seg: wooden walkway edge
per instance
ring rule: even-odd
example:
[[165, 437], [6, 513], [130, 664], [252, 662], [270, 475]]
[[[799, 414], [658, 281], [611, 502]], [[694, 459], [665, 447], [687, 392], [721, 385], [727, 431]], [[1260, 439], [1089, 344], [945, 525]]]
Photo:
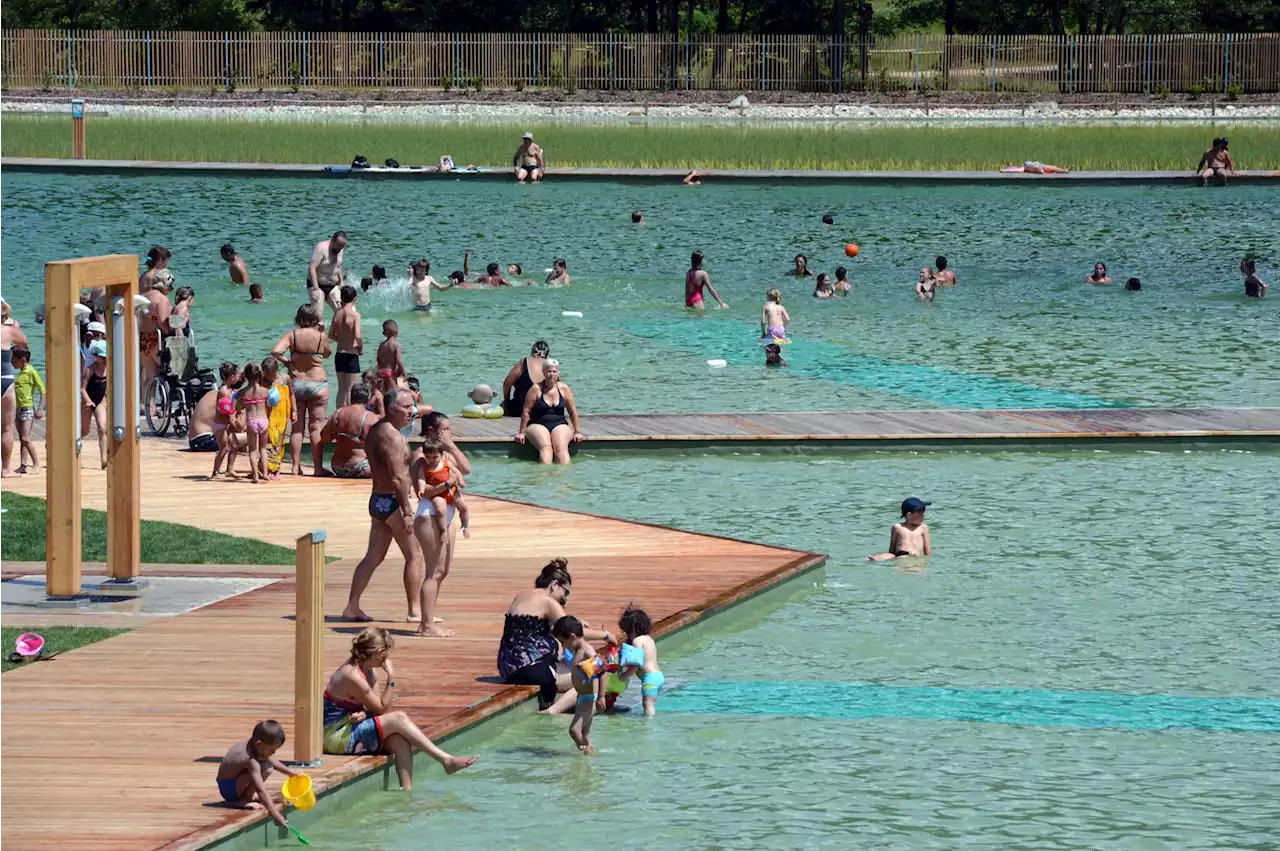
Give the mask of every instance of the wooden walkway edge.
[[[68, 173], [148, 173], [376, 179], [447, 180], [511, 180], [513, 169], [506, 166], [485, 167], [487, 171], [468, 173], [427, 171], [406, 168], [398, 170], [378, 169], [352, 171], [345, 166], [295, 163], [248, 163], [5, 157], [0, 158], [0, 168], [16, 171]], [[997, 171], [851, 171], [730, 169], [699, 171], [705, 182], [832, 182], [864, 184], [904, 182], [934, 184], [1039, 184], [1045, 182], [1067, 185], [1130, 184], [1194, 184], [1195, 176], [1189, 171], [1081, 171], [1055, 175], [1004, 173]], [[631, 168], [548, 168], [549, 178], [628, 181], [679, 181], [689, 172], [685, 169]], [[1236, 182], [1280, 183], [1280, 170], [1242, 170], [1236, 173]]]
[[[582, 427], [588, 445], [622, 447], [649, 444], [725, 443], [792, 444], [813, 441], [876, 444], [897, 442], [1020, 441], [1067, 441], [1087, 439], [1274, 439], [1280, 436], [1280, 408], [1105, 408], [1097, 409], [1013, 410], [952, 410], [651, 414], [583, 414]], [[470, 447], [499, 447], [512, 444], [519, 422], [514, 417], [497, 420], [458, 418], [451, 418], [455, 440]]]
[[[245, 737], [259, 719], [276, 717], [293, 739], [294, 577], [286, 572], [269, 585], [177, 617], [148, 619], [130, 632], [3, 675], [0, 784], [4, 799], [2, 843], [21, 849], [67, 848], [113, 851], [163, 848], [186, 851], [225, 841], [256, 843], [276, 831], [260, 814], [216, 807], [215, 763], [232, 743]], [[825, 556], [473, 495], [471, 540], [461, 540], [454, 568], [442, 591], [441, 614], [457, 635], [447, 640], [417, 639], [406, 622], [401, 563], [392, 557], [374, 575], [364, 607], [396, 636], [395, 656], [403, 708], [435, 739], [459, 734], [531, 698], [533, 688], [507, 686], [496, 679], [495, 658], [506, 606], [552, 556], [565, 556], [575, 581], [570, 611], [597, 624], [611, 624], [631, 600], [650, 612], [658, 636], [669, 637], [823, 564]], [[180, 451], [172, 442], [155, 440], [142, 442], [142, 518], [181, 522], [283, 545], [311, 529], [326, 528], [329, 554], [343, 559], [325, 567], [324, 664], [329, 671], [347, 658], [351, 639], [361, 626], [333, 621], [344, 604], [352, 570], [367, 544], [369, 482], [289, 476], [271, 484], [204, 480], [209, 456]], [[383, 757], [326, 756], [323, 766], [310, 772], [322, 795], [385, 769]], [[82, 456], [84, 506], [103, 509], [107, 481], [92, 450]], [[5, 480], [5, 491], [43, 497], [44, 473]], [[415, 778], [415, 786], [433, 788], [448, 782], [435, 767]], [[194, 575], [218, 570], [197, 564]], [[280, 757], [293, 757], [288, 743]], [[483, 467], [473, 479], [481, 487]]]

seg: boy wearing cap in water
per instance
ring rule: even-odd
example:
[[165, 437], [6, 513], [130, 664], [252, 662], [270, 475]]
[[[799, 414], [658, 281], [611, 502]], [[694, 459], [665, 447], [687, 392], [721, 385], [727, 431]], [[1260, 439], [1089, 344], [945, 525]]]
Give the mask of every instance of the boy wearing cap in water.
[[265, 780], [275, 769], [290, 777], [299, 774], [272, 757], [285, 742], [286, 738], [283, 728], [276, 720], [258, 722], [249, 738], [232, 746], [221, 762], [216, 779], [218, 789], [225, 803], [245, 809], [265, 809], [273, 820], [283, 829], [289, 825], [266, 788]]
[[925, 508], [932, 503], [914, 497], [904, 500], [901, 506], [902, 522], [893, 524], [888, 553], [868, 556], [868, 561], [884, 561], [906, 556], [932, 555], [928, 525], [924, 521]]

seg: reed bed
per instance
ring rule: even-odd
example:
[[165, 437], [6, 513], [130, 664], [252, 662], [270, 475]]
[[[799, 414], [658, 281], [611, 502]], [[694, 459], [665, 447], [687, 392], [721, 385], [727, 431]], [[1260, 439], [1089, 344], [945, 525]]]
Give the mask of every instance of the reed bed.
[[[463, 123], [401, 124], [378, 122], [282, 122], [224, 119], [97, 117], [87, 124], [87, 151], [91, 159], [348, 164], [357, 153], [378, 164], [391, 157], [403, 165], [433, 164], [446, 153], [458, 164], [508, 165], [523, 131], [532, 129], [552, 167], [865, 170], [989, 170], [1032, 159], [1080, 170], [1190, 170], [1213, 137], [1227, 134], [1238, 169], [1280, 169], [1280, 126], [1187, 124], [1127, 126], [913, 126], [818, 123], [806, 126], [686, 124], [567, 124]], [[71, 153], [71, 122], [64, 117], [7, 115], [0, 118], [0, 148], [5, 156], [68, 157]]]

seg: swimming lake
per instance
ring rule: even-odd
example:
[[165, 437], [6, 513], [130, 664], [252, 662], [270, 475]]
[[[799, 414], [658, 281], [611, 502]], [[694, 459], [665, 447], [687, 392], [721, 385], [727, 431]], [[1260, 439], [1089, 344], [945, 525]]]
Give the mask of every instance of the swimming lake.
[[[680, 456], [591, 452], [589, 444], [567, 470], [484, 456], [469, 481], [475, 491], [831, 554], [824, 572], [794, 583], [776, 605], [728, 613], [662, 659], [670, 688], [653, 722], [625, 715], [596, 721], [598, 758], [577, 758], [560, 719], [522, 717], [482, 738], [480, 765], [451, 779], [425, 773], [411, 795], [380, 794], [323, 814], [307, 834], [325, 847], [421, 848], [424, 843], [539, 849], [553, 842], [632, 848], [1271, 848], [1280, 821], [1279, 584], [1280, 521], [1271, 510], [1280, 452], [1259, 448], [876, 452], [789, 455], [699, 451]], [[428, 401], [453, 414], [477, 381], [496, 385], [536, 338], [548, 339], [584, 412], [1280, 404], [1275, 300], [1247, 301], [1235, 266], [1251, 252], [1270, 283], [1280, 251], [1280, 194], [1264, 187], [913, 186], [549, 184], [161, 177], [7, 175], [3, 184], [3, 289], [29, 332], [45, 260], [169, 246], [176, 282], [196, 288], [195, 329], [203, 363], [261, 358], [293, 319], [313, 242], [341, 226], [352, 236], [346, 267], [357, 278], [382, 262], [398, 283], [359, 301], [369, 337], [380, 320], [393, 317]], [[424, 255], [442, 281], [471, 247], [474, 264], [518, 262], [537, 281], [556, 255], [567, 259], [573, 287], [438, 293], [432, 315], [410, 313], [403, 266]], [[924, 563], [867, 564], [866, 554], [884, 550], [899, 502], [910, 494], [935, 502], [928, 514], [936, 554]], [[765, 371], [756, 337], [765, 289], [779, 287], [793, 319], [788, 370]], [[708, 272], [730, 309], [693, 318], [680, 305], [691, 250], [706, 251]], [[783, 276], [798, 251], [820, 272], [847, 265], [856, 288], [849, 298], [815, 301], [812, 282]], [[227, 279], [217, 248], [231, 240], [267, 289], [268, 305], [254, 306]], [[919, 268], [946, 253], [961, 283], [922, 305], [910, 293]], [[1142, 278], [1139, 294], [1081, 283], [1098, 259], [1116, 279]], [[841, 248], [852, 240], [863, 250], [848, 262]], [[579, 612], [610, 624], [617, 612]]]

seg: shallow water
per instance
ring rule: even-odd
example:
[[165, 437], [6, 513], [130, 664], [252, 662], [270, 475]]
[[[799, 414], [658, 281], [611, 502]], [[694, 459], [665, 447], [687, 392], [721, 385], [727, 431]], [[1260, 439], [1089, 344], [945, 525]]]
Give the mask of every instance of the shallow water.
[[[3, 184], [3, 288], [23, 320], [40, 299], [43, 261], [168, 245], [177, 282], [197, 289], [194, 325], [204, 364], [261, 358], [292, 323], [313, 242], [341, 226], [352, 236], [346, 265], [356, 284], [375, 262], [386, 266], [399, 285], [359, 300], [371, 349], [383, 318], [397, 319], [410, 368], [421, 377], [428, 400], [448, 411], [459, 411], [471, 386], [483, 381], [499, 387], [507, 369], [540, 336], [550, 341], [583, 411], [779, 410], [1077, 406], [1280, 404], [1280, 377], [1262, 354], [1277, 342], [1274, 300], [1245, 300], [1236, 266], [1246, 250], [1259, 254], [1264, 278], [1280, 253], [1280, 192], [1259, 185], [1204, 192], [1185, 187], [681, 186], [574, 182], [521, 187], [506, 183], [184, 177], [52, 176], [13, 173]], [[438, 293], [434, 315], [412, 314], [403, 276], [406, 263], [425, 255], [442, 281], [471, 247], [475, 270], [490, 261], [522, 263], [526, 277], [541, 281], [554, 256], [567, 258], [574, 287]], [[777, 286], [794, 320], [786, 374], [767, 373], [756, 339], [764, 290]], [[732, 309], [694, 318], [681, 309], [683, 275], [692, 249], [704, 250], [712, 280]], [[847, 263], [856, 287], [852, 297], [826, 302], [811, 299], [812, 284], [783, 276], [798, 251], [822, 272]], [[230, 286], [217, 251], [233, 241], [267, 291], [268, 305], [250, 306], [244, 290]], [[910, 293], [919, 268], [946, 253], [961, 285], [922, 305]], [[1141, 277], [1145, 289], [1139, 294], [1081, 284], [1095, 260], [1108, 261], [1113, 278]], [[852, 240], [863, 250], [848, 262], [841, 247]], [[643, 226], [630, 225], [632, 209], [645, 210]], [[730, 361], [725, 370], [706, 367], [713, 357]], [[563, 318], [562, 310], [583, 311], [582, 319]], [[819, 223], [829, 211], [838, 225]]]
[[[1236, 451], [1076, 451], [1052, 453], [871, 453], [829, 458], [782, 456], [582, 457], [569, 469], [537, 468], [507, 459], [483, 459], [472, 480], [478, 491], [828, 552], [825, 576], [798, 581], [788, 599], [767, 611], [728, 615], [662, 662], [669, 684], [653, 723], [629, 715], [598, 719], [592, 735], [602, 755], [590, 760], [574, 755], [564, 719], [525, 718], [480, 742], [481, 765], [447, 780], [433, 773], [410, 798], [384, 793], [366, 810], [347, 808], [324, 818], [308, 834], [334, 845], [414, 849], [427, 837], [467, 836], [466, 847], [544, 848], [547, 836], [574, 844], [606, 840], [618, 848], [1100, 848], [1269, 848], [1280, 820], [1280, 780], [1271, 768], [1280, 757], [1280, 634], [1275, 552], [1280, 546], [1280, 522], [1264, 506], [1280, 466], [1280, 453]], [[928, 515], [936, 555], [925, 561], [868, 564], [865, 555], [884, 548], [898, 502], [910, 492], [935, 502]], [[609, 623], [616, 613], [579, 611], [584, 618]], [[478, 541], [485, 534], [483, 513], [472, 522]]]

